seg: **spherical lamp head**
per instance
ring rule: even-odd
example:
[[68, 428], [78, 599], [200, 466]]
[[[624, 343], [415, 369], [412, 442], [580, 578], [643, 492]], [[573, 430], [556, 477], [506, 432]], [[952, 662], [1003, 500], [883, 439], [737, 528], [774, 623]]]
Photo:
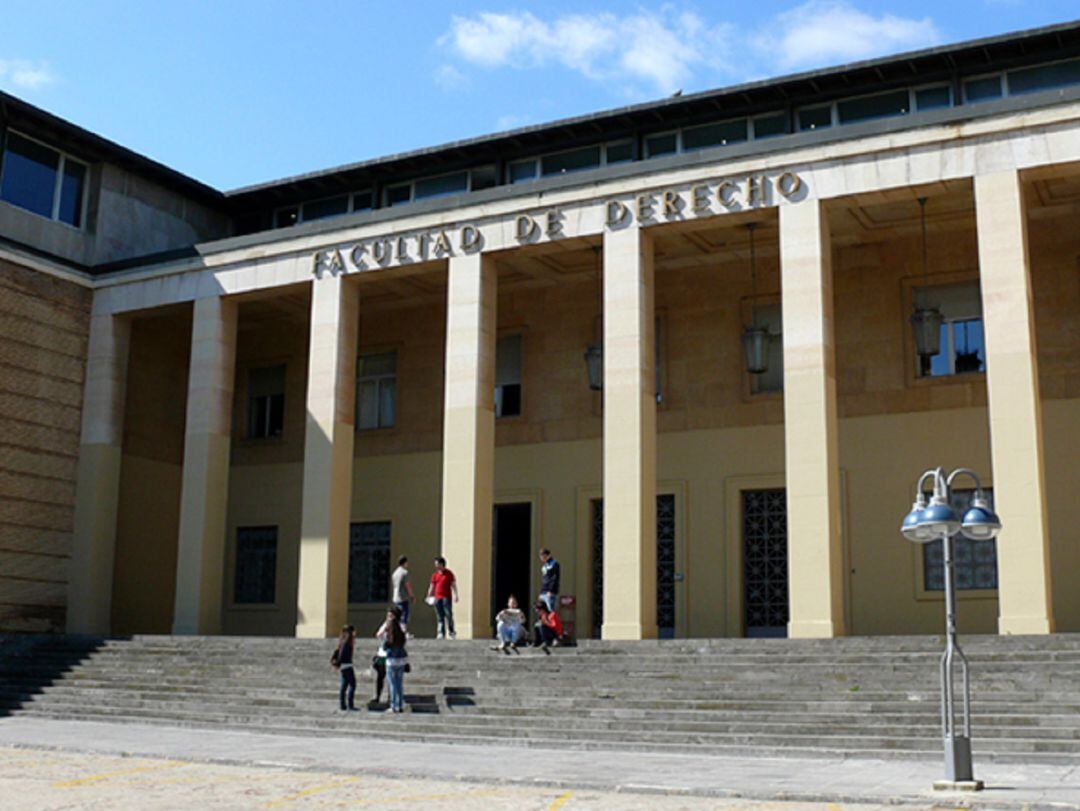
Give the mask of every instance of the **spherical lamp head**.
[[941, 496], [935, 495], [931, 500], [929, 505], [920, 513], [917, 524], [918, 528], [926, 530], [931, 536], [930, 540], [934, 540], [946, 535], [951, 536], [956, 534], [960, 528], [960, 520], [955, 511]]
[[972, 501], [972, 505], [964, 514], [961, 524], [961, 530], [965, 536], [973, 540], [993, 540], [1001, 530], [1001, 521], [989, 505], [986, 499], [979, 494]]
[[926, 543], [934, 539], [929, 531], [920, 527], [921, 514], [926, 507], [926, 501], [924, 495], [920, 493], [913, 504], [910, 512], [904, 517], [901, 527], [901, 533], [910, 541], [916, 543]]

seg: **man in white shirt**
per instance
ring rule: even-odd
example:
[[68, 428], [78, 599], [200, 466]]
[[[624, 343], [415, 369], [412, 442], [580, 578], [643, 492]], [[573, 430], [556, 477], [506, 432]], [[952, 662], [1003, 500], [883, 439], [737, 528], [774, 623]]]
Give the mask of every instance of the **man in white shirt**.
[[408, 638], [413, 638], [412, 634], [408, 632], [408, 626], [411, 604], [415, 599], [408, 569], [409, 564], [407, 556], [402, 555], [398, 561], [398, 566], [392, 574], [392, 598], [394, 605], [401, 610], [401, 618], [400, 623]]

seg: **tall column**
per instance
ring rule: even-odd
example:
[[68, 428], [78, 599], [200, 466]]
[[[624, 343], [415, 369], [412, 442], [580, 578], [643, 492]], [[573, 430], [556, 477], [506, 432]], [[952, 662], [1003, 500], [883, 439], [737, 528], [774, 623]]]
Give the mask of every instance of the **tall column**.
[[225, 563], [225, 542], [237, 321], [237, 303], [221, 297], [196, 299], [194, 307], [181, 492], [176, 585], [173, 634], [220, 634], [223, 583]]
[[109, 634], [120, 481], [124, 408], [131, 324], [129, 320], [106, 314], [91, 317], [82, 417], [81, 440], [77, 468], [73, 544], [69, 583], [66, 628], [68, 633]]
[[359, 321], [359, 286], [341, 275], [328, 275], [313, 282], [308, 367], [307, 399], [296, 636], [317, 638], [337, 635], [347, 618], [348, 551], [353, 481], [353, 455], [355, 432], [356, 376]]
[[460, 600], [455, 613], [458, 634], [465, 638], [489, 638], [493, 621], [490, 612], [494, 452], [494, 387], [497, 277], [494, 260], [479, 253], [450, 258], [448, 285], [442, 491], [442, 553], [457, 576]]
[[821, 202], [810, 200], [779, 208], [783, 328], [786, 492], [788, 517], [788, 556], [790, 605], [789, 636], [794, 638], [829, 637], [845, 634], [843, 572], [833, 316], [833, 288], [830, 235], [826, 211]]
[[640, 639], [657, 637], [656, 600], [656, 417], [654, 277], [652, 237], [638, 227], [632, 226], [604, 234], [603, 257], [603, 338], [604, 365], [603, 394], [604, 578], [603, 639]]
[[999, 632], [1003, 634], [1044, 634], [1054, 632], [1040, 396], [1025, 205], [1019, 173], [1011, 170], [974, 178], [982, 302], [987, 366], [987, 384], [995, 507], [1004, 524], [997, 542], [999, 586]]

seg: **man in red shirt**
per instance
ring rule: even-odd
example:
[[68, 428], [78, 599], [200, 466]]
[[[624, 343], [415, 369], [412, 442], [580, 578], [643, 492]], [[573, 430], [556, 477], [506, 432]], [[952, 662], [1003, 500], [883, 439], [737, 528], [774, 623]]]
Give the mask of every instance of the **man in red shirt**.
[[538, 620], [534, 627], [534, 637], [533, 642], [534, 646], [543, 646], [545, 653], [551, 645], [558, 645], [564, 631], [561, 619], [556, 611], [551, 611], [544, 602], [538, 601], [534, 606], [538, 616]]
[[447, 635], [452, 639], [456, 638], [456, 631], [454, 625], [452, 603], [458, 601], [458, 593], [455, 576], [452, 571], [447, 568], [445, 558], [439, 556], [434, 559], [435, 569], [430, 581], [427, 597], [434, 600], [433, 604], [437, 615], [438, 628], [437, 639], [444, 639]]

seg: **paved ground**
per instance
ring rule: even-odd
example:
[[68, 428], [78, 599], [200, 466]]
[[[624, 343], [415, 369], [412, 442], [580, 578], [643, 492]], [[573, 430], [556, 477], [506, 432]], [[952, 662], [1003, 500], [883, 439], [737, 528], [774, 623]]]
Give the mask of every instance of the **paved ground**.
[[931, 782], [941, 776], [941, 764], [905, 761], [812, 760], [661, 755], [619, 752], [559, 751], [499, 746], [445, 746], [362, 738], [313, 738], [15, 717], [0, 719], [0, 805], [5, 809], [114, 808], [255, 808], [376, 807], [560, 809], [591, 808], [666, 809], [687, 808], [812, 810], [865, 809], [901, 804], [920, 809], [940, 808], [1080, 809], [1080, 766], [979, 765], [976, 773], [989, 787], [978, 796], [932, 793]]

